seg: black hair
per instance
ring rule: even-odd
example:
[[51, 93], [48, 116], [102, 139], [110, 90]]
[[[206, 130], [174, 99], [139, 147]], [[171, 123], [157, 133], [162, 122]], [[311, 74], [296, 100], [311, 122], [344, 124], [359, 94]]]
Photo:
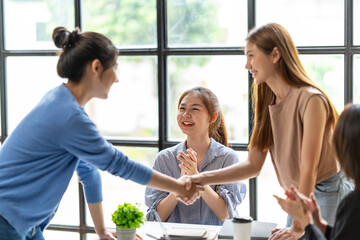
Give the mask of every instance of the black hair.
[[354, 180], [356, 189], [360, 189], [360, 147], [359, 149], [360, 141], [360, 105], [351, 104], [347, 104], [345, 108], [341, 114], [335, 128], [333, 137], [333, 141], [336, 155], [340, 164], [342, 169], [347, 177]]
[[118, 50], [107, 37], [99, 33], [93, 32], [87, 32], [81, 33], [79, 28], [77, 28], [71, 32], [63, 27], [56, 27], [53, 31], [52, 36], [55, 46], [62, 49], [59, 53], [59, 59], [57, 65], [57, 72], [60, 77], [67, 78], [71, 81], [75, 82], [79, 82], [84, 73], [86, 66], [94, 60], [98, 59], [105, 70], [111, 67], [116, 61], [118, 54]]

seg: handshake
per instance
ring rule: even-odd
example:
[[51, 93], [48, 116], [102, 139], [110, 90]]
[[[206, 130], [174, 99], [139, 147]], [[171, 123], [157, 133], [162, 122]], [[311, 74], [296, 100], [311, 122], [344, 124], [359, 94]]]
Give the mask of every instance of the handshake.
[[178, 185], [174, 191], [176, 198], [184, 203], [188, 205], [192, 204], [196, 199], [200, 197], [200, 192], [204, 191], [204, 187], [201, 180], [202, 178], [202, 174], [197, 174], [195, 175], [190, 176], [188, 175], [184, 175], [182, 176], [178, 179], [176, 181]]

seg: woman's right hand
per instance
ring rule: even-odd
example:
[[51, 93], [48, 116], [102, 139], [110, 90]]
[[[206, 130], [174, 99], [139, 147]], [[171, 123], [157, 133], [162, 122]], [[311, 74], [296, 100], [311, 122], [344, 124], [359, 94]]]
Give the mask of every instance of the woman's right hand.
[[[297, 191], [296, 195], [304, 202], [308, 205], [312, 216], [313, 222], [325, 235], [326, 227], [329, 224], [322, 217], [320, 208], [314, 196], [314, 192], [310, 193], [310, 198], [307, 197]], [[296, 196], [295, 197], [294, 191], [295, 193], [295, 189], [293, 186], [289, 189], [291, 190], [286, 190], [285, 195], [290, 199], [294, 200]]]
[[312, 213], [309, 206], [308, 201], [305, 196], [298, 192], [299, 191], [292, 186], [289, 191], [288, 189], [286, 192], [287, 199], [284, 199], [275, 195], [274, 196], [277, 200], [282, 209], [286, 212], [295, 220], [299, 221], [301, 225], [302, 229], [304, 229], [308, 224], [313, 223], [313, 220]]
[[192, 204], [196, 199], [200, 197], [200, 191], [204, 191], [204, 186], [196, 184], [197, 183], [192, 182], [192, 181], [188, 175], [184, 175], [177, 179], [177, 181], [179, 184], [180, 188], [178, 190], [175, 195], [177, 199], [183, 202], [188, 205]]

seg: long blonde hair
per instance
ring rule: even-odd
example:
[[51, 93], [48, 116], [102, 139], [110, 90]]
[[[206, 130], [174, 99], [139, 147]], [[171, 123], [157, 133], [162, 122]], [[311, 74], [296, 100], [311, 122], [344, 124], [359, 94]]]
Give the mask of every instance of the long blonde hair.
[[[258, 28], [252, 29], [245, 40], [254, 44], [266, 55], [270, 55], [275, 47], [277, 47], [281, 57], [280, 58], [276, 65], [277, 70], [280, 75], [289, 85], [298, 87], [309, 86], [316, 88], [323, 93], [327, 100], [329, 106], [330, 112], [327, 124], [330, 124], [333, 129], [339, 116], [339, 115], [329, 98], [323, 90], [312, 81], [306, 73], [300, 61], [297, 50], [290, 35], [285, 28], [278, 24], [274, 23], [269, 23]], [[253, 121], [254, 125], [248, 149], [255, 147], [261, 150], [265, 151], [269, 149], [273, 142], [273, 137], [268, 106], [273, 102], [275, 95], [266, 83], [262, 83], [257, 85], [253, 82], [251, 91], [252, 97], [252, 107], [255, 114]]]

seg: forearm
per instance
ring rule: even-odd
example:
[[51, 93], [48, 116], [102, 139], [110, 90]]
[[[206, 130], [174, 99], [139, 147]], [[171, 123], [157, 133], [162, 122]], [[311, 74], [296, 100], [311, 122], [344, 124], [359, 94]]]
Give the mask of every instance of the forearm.
[[[311, 166], [301, 166], [301, 168], [300, 179], [298, 188], [300, 193], [302, 193], [304, 196], [309, 197], [310, 193], [313, 192], [315, 186], [316, 178], [316, 173], [315, 169]], [[313, 224], [312, 218], [310, 213], [305, 215], [307, 216], [300, 221], [293, 220], [293, 227], [298, 231], [304, 231], [305, 227], [309, 224]]]
[[173, 178], [154, 170], [153, 173], [153, 175], [151, 179], [147, 185], [150, 187], [152, 187], [166, 192], [170, 192], [179, 193], [181, 188], [181, 187], [177, 181]]
[[219, 184], [223, 184], [230, 183], [247, 179], [255, 177], [260, 173], [261, 167], [259, 168], [253, 164], [251, 164], [249, 160], [245, 160], [247, 161], [240, 162], [236, 164], [221, 169], [210, 171], [203, 172], [201, 173], [204, 185]]
[[205, 186], [205, 191], [203, 191], [200, 195], [203, 199], [207, 205], [214, 213], [220, 221], [222, 221], [226, 220], [229, 216], [226, 203], [223, 198], [222, 198], [209, 186]]
[[162, 221], [166, 221], [171, 214], [175, 208], [178, 202], [175, 195], [172, 193], [171, 193], [159, 203], [156, 209]]
[[104, 221], [103, 210], [102, 206], [102, 202], [97, 202], [99, 203], [88, 203], [89, 210], [93, 221], [94, 223], [95, 230], [97, 234], [101, 234], [100, 233], [105, 231], [106, 229]]
[[317, 170], [316, 172], [315, 168], [308, 166], [301, 166], [300, 177], [299, 184], [298, 188], [300, 193], [301, 193], [307, 197], [309, 197], [310, 193], [314, 191], [315, 186], [316, 182]]

